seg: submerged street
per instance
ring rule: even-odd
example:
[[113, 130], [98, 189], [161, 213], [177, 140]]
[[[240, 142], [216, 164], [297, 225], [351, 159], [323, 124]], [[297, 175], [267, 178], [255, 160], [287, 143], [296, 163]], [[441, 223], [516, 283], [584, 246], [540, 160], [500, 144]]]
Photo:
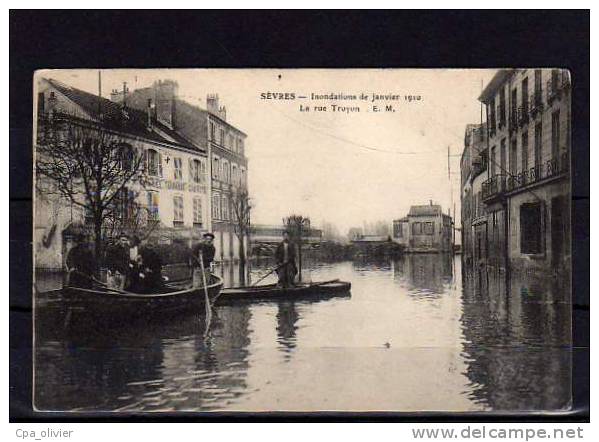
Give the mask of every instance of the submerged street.
[[[544, 282], [513, 280], [506, 284], [505, 277], [490, 270], [473, 275], [463, 275], [460, 256], [453, 258], [448, 254], [407, 254], [399, 259], [378, 261], [370, 259], [305, 265], [304, 281], [338, 279], [352, 282], [351, 295], [319, 300], [219, 304], [214, 308], [210, 339], [204, 341], [204, 316], [190, 316], [149, 324], [123, 324], [117, 327], [92, 323], [76, 312], [65, 312], [59, 299], [48, 298], [36, 304], [35, 406], [38, 410], [91, 411], [300, 411], [305, 410], [376, 411], [558, 410], [569, 407], [571, 371], [569, 291], [548, 279]], [[266, 272], [271, 262], [252, 266], [253, 281]], [[235, 282], [236, 268], [219, 268], [226, 281]]]

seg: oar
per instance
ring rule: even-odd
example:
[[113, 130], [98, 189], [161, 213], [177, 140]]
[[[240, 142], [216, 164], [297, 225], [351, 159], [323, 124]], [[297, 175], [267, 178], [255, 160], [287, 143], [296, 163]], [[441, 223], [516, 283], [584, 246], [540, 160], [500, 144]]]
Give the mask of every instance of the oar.
[[326, 284], [333, 283], [341, 281], [337, 278], [338, 279], [327, 280], [329, 281], [324, 281], [316, 283], [310, 283], [309, 286], [312, 287], [313, 287]]
[[203, 261], [203, 255], [202, 259], [198, 259], [195, 255], [194, 257], [200, 264], [202, 274], [202, 278], [205, 297], [206, 321], [206, 326], [204, 334], [204, 339], [208, 338], [211, 321], [211, 308], [207, 285], [206, 280], [205, 271]]
[[271, 274], [279, 269], [284, 266], [288, 265], [290, 263], [288, 262], [281, 264], [278, 266], [269, 271], [269, 272], [262, 277], [251, 285], [250, 287], [256, 286], [256, 285], [267, 277]]

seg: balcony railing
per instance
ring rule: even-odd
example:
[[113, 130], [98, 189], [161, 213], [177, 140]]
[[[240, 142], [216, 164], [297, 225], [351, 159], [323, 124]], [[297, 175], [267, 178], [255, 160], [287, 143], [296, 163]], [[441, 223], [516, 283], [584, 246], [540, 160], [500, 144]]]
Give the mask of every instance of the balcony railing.
[[518, 126], [518, 109], [516, 108], [512, 108], [509, 115], [509, 132], [511, 133], [517, 130]]
[[535, 93], [530, 97], [530, 101], [529, 106], [531, 116], [533, 117], [538, 113], [542, 111], [544, 106], [543, 102], [543, 98], [542, 89], [539, 89], [535, 91]]
[[547, 81], [546, 86], [547, 101], [550, 105], [555, 99], [560, 99], [563, 91], [567, 90], [570, 86], [569, 77], [567, 72], [561, 70], [553, 73], [551, 79]]
[[519, 107], [518, 110], [518, 123], [520, 127], [523, 127], [528, 123], [529, 119], [529, 111], [528, 102], [527, 104]]
[[493, 197], [497, 197], [504, 193], [506, 189], [506, 176], [502, 174], [497, 174], [482, 183], [482, 195], [483, 199], [488, 199]]
[[507, 179], [507, 191], [515, 190], [548, 178], [559, 176], [568, 172], [569, 170], [569, 157], [568, 153], [563, 153], [558, 157], [556, 157], [549, 160], [544, 164], [540, 164], [510, 176]]

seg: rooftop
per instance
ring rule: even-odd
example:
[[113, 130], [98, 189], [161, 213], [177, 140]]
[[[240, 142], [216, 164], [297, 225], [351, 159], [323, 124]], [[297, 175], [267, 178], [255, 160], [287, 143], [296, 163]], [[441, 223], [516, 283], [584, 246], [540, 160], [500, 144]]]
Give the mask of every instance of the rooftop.
[[409, 211], [408, 216], [438, 216], [442, 214], [442, 209], [440, 205], [428, 204], [430, 205], [415, 205], [411, 206]]
[[188, 140], [175, 131], [153, 119], [152, 124], [155, 130], [148, 130], [147, 113], [130, 107], [125, 107], [121, 104], [67, 85], [53, 79], [46, 79], [51, 86], [81, 108], [95, 120], [104, 122], [106, 126], [110, 129], [138, 137], [161, 143], [174, 144], [188, 149], [197, 150]]

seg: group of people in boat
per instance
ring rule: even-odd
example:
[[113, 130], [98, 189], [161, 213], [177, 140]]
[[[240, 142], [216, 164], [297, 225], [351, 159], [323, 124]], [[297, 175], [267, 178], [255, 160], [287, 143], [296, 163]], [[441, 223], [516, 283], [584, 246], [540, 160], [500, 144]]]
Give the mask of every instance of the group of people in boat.
[[[129, 291], [139, 293], [150, 293], [159, 291], [168, 279], [162, 275], [162, 260], [155, 248], [151, 247], [138, 237], [134, 235], [129, 235], [122, 233], [116, 242], [106, 248], [104, 263], [106, 270], [106, 282], [95, 279], [96, 265], [93, 252], [84, 234], [75, 237], [76, 244], [68, 254], [66, 263], [69, 277], [68, 285], [87, 288], [100, 284], [114, 290]], [[193, 285], [200, 288], [208, 284], [215, 254], [214, 236], [211, 232], [203, 233], [202, 241], [193, 246], [189, 254], [188, 264], [192, 272]], [[289, 231], [284, 231], [282, 240], [275, 249], [276, 270], [278, 277], [277, 287], [286, 288], [295, 286], [295, 278], [298, 272], [296, 264], [296, 245], [290, 241]]]
[[[86, 288], [99, 285], [115, 290], [139, 293], [151, 293], [160, 291], [163, 287], [168, 278], [162, 275], [163, 260], [157, 250], [135, 235], [129, 235], [122, 233], [116, 242], [107, 246], [103, 262], [106, 270], [106, 281], [100, 281], [94, 276], [97, 269], [95, 257], [85, 235], [80, 233], [75, 239], [76, 245], [71, 249], [67, 257], [66, 264], [68, 272], [68, 285]], [[192, 271], [194, 286], [202, 287], [207, 284], [210, 279], [210, 272], [215, 254], [215, 249], [213, 243], [214, 235], [208, 232], [203, 235], [203, 240], [194, 246], [189, 253], [188, 263]]]

